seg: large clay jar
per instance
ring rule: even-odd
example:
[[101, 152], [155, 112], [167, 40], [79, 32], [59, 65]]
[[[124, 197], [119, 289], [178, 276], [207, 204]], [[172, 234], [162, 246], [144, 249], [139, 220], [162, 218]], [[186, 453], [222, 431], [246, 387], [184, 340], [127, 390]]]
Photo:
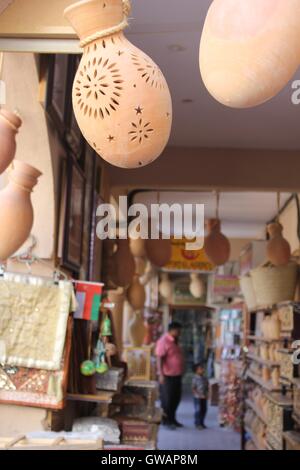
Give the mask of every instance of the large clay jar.
[[221, 232], [221, 223], [219, 219], [210, 219], [207, 224], [208, 236], [205, 238], [204, 249], [207, 256], [212, 263], [218, 266], [224, 265], [228, 261], [230, 257], [230, 245], [229, 241]]
[[144, 324], [144, 320], [141, 311], [136, 311], [138, 312], [135, 312], [130, 321], [128, 327], [129, 332], [128, 333], [131, 345], [134, 347], [140, 347], [143, 345], [145, 336], [146, 334], [146, 329]]
[[146, 299], [146, 295], [145, 288], [140, 282], [139, 276], [135, 275], [132, 283], [127, 292], [127, 298], [134, 311], [143, 309], [145, 304]]
[[145, 240], [141, 238], [135, 239], [130, 238], [130, 250], [134, 257], [142, 258], [146, 256], [145, 243], [146, 242]]
[[121, 287], [128, 287], [131, 283], [133, 279], [135, 272], [135, 262], [131, 252], [129, 248], [129, 244], [128, 240], [117, 240], [117, 251], [113, 254], [110, 265], [111, 265], [111, 279], [116, 286]]
[[300, 63], [300, 0], [214, 0], [209, 9], [203, 30], [200, 48], [200, 66], [202, 78], [207, 89], [218, 101], [228, 106], [238, 108], [244, 108], [258, 105], [274, 97], [292, 78]]
[[84, 49], [82, 59], [74, 81], [73, 92], [73, 107], [78, 124], [85, 138], [101, 157], [113, 165], [124, 168], [138, 168], [153, 162], [163, 151], [169, 139], [172, 120], [172, 103], [167, 83], [160, 69], [150, 58], [127, 40], [122, 31], [109, 32], [102, 37], [97, 37], [97, 33], [114, 28], [123, 23], [128, 13], [128, 1], [116, 0], [84, 0], [68, 7], [65, 11], [65, 15], [81, 40], [81, 44]]
[[146, 253], [147, 257], [152, 264], [157, 267], [164, 267], [170, 261], [172, 254], [172, 245], [170, 239], [152, 239], [150, 238], [146, 240]]
[[167, 273], [162, 273], [161, 277], [161, 281], [159, 285], [159, 292], [161, 296], [165, 299], [169, 301], [171, 300], [173, 294], [174, 286], [172, 282], [170, 281], [169, 276]]
[[14, 113], [4, 109], [0, 110], [0, 175], [6, 170], [13, 160], [15, 155], [16, 149], [16, 136], [20, 127], [22, 123], [21, 119]]
[[289, 263], [291, 255], [291, 248], [287, 240], [283, 238], [283, 226], [279, 223], [274, 223], [268, 225], [267, 229], [270, 236], [270, 239], [267, 245], [267, 258], [272, 264], [276, 266], [285, 265]]
[[22, 246], [29, 236], [33, 225], [33, 209], [31, 201], [31, 193], [34, 187], [37, 183], [38, 178], [41, 176], [41, 172], [29, 165], [20, 161], [14, 161], [14, 168], [11, 172], [9, 178], [9, 183], [4, 190], [0, 191], [0, 228], [0, 260], [6, 260], [11, 256]]

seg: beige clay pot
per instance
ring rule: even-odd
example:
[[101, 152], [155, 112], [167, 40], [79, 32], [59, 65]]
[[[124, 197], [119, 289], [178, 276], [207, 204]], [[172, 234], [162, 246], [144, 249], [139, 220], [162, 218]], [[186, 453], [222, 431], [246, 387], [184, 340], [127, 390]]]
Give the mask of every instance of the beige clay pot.
[[144, 286], [140, 283], [139, 275], [135, 275], [132, 283], [127, 292], [127, 298], [134, 311], [143, 309], [145, 304], [146, 298], [146, 294]]
[[14, 113], [4, 109], [0, 110], [0, 175], [6, 170], [13, 160], [15, 155], [16, 149], [16, 136], [20, 127], [22, 123], [21, 119]]
[[[159, 67], [145, 54], [128, 41], [122, 31], [92, 41], [84, 47], [83, 56], [74, 81], [73, 94], [73, 105], [76, 118], [84, 137], [100, 156], [113, 165], [124, 168], [136, 168], [145, 166], [160, 156], [169, 139], [172, 121], [172, 103], [167, 83]], [[114, 27], [123, 21], [124, 17], [122, 0], [86, 0], [73, 4], [65, 10], [65, 15], [82, 41], [98, 32]]]
[[258, 105], [274, 97], [292, 78], [300, 63], [300, 2], [296, 0], [214, 0], [209, 8], [202, 35], [200, 47], [200, 67], [202, 78], [206, 87], [215, 99], [227, 106], [238, 108], [245, 108]]
[[135, 312], [130, 321], [128, 327], [128, 334], [130, 341], [131, 345], [134, 347], [140, 347], [143, 345], [146, 333], [146, 328], [144, 324], [144, 320], [142, 315], [141, 312]]
[[270, 239], [267, 245], [267, 258], [272, 264], [276, 266], [285, 265], [289, 263], [291, 256], [291, 248], [287, 240], [283, 238], [283, 228], [281, 224], [277, 223], [273, 223], [268, 225], [267, 229], [270, 236]]
[[0, 205], [1, 209], [0, 214], [0, 260], [6, 260], [11, 256], [22, 246], [29, 236], [33, 225], [33, 209], [31, 201], [31, 193], [38, 180], [42, 173], [28, 164], [16, 160], [14, 163], [14, 169], [10, 172], [9, 183], [5, 189], [0, 192]]
[[229, 241], [221, 232], [221, 224], [220, 220], [216, 219], [210, 219], [207, 224], [208, 232], [208, 236], [205, 238], [204, 249], [207, 256], [212, 263], [218, 266], [225, 264], [229, 260], [230, 254], [230, 245]]

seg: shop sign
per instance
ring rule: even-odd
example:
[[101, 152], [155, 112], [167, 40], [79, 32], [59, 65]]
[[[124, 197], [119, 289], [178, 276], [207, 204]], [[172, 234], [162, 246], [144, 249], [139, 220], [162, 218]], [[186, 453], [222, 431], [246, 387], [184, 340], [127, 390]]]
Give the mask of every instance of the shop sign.
[[195, 271], [207, 273], [213, 272], [215, 267], [208, 259], [205, 253], [204, 249], [188, 251], [186, 248], [187, 243], [191, 243], [191, 241], [184, 238], [182, 239], [177, 239], [171, 238], [172, 248], [172, 254], [171, 258], [169, 262], [164, 268], [171, 271]]
[[213, 288], [213, 292], [214, 296], [223, 297], [227, 298], [230, 297], [235, 297], [239, 294], [240, 290], [240, 286], [238, 277], [237, 276], [215, 275], [214, 278]]

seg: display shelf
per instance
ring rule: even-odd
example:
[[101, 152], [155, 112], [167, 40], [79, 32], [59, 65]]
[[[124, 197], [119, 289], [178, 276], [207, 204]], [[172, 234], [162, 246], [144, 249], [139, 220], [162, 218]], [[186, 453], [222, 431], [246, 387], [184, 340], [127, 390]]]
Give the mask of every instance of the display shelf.
[[270, 367], [280, 367], [280, 363], [277, 361], [265, 360], [261, 358], [260, 357], [250, 353], [248, 353], [247, 356], [248, 359], [258, 363], [265, 366]]
[[68, 394], [67, 396], [67, 400], [69, 401], [86, 402], [94, 403], [107, 404], [111, 404], [114, 396], [117, 392], [108, 392], [105, 391], [101, 392], [96, 393], [98, 394], [92, 395], [94, 394], [89, 395], [81, 394]]
[[273, 392], [271, 393], [266, 393], [266, 397], [271, 401], [277, 405], [287, 407], [292, 407], [293, 405], [293, 403], [292, 396], [288, 394], [284, 395], [280, 392]]
[[159, 426], [157, 425], [153, 425], [152, 427], [150, 439], [147, 441], [130, 440], [124, 439], [122, 440], [122, 444], [128, 446], [132, 447], [137, 446], [144, 449], [145, 450], [156, 450], [157, 448], [158, 432]]
[[252, 441], [257, 450], [263, 451], [267, 449], [266, 448], [260, 445], [255, 434], [254, 433], [250, 428], [246, 426], [245, 429], [245, 431], [249, 434]]
[[272, 382], [266, 382], [261, 378], [257, 375], [249, 371], [247, 373], [247, 377], [251, 379], [266, 390], [271, 392], [272, 391], [277, 392], [275, 391], [280, 391], [280, 389], [273, 386]]
[[246, 405], [254, 411], [254, 412], [259, 418], [263, 423], [267, 425], [267, 420], [265, 416], [264, 416], [262, 412], [252, 400], [248, 399], [246, 399]]

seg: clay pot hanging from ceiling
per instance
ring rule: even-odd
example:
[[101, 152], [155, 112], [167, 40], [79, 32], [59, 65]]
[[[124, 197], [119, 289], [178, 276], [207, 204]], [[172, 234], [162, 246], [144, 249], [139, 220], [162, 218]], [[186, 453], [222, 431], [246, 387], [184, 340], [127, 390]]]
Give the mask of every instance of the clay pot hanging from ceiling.
[[128, 240], [122, 240], [118, 239], [116, 243], [117, 249], [115, 253], [113, 254], [110, 265], [111, 265], [111, 270], [110, 277], [114, 284], [118, 287], [128, 287], [131, 283], [133, 279], [135, 272], [135, 262], [129, 247], [129, 243]]
[[170, 281], [169, 276], [167, 273], [162, 273], [161, 277], [161, 281], [159, 285], [159, 292], [162, 297], [168, 300], [169, 300], [172, 298], [174, 287], [173, 283]]
[[129, 303], [133, 309], [135, 311], [143, 309], [145, 304], [146, 299], [146, 295], [145, 288], [140, 282], [139, 276], [135, 275], [132, 283], [129, 288], [127, 292], [127, 298]]
[[267, 248], [267, 258], [272, 264], [276, 266], [285, 265], [289, 263], [291, 256], [291, 249], [290, 245], [287, 240], [283, 236], [283, 226], [279, 223], [268, 224], [267, 230], [270, 236], [270, 240], [268, 241]]
[[228, 261], [230, 257], [230, 244], [228, 239], [221, 232], [221, 223], [219, 219], [210, 219], [207, 224], [208, 234], [206, 238], [205, 237], [204, 249], [207, 256], [212, 263], [218, 266], [224, 265]]
[[172, 120], [172, 103], [167, 83], [160, 69], [149, 57], [127, 40], [123, 33], [130, 9], [129, 0], [84, 0], [68, 7], [65, 11], [65, 16], [70, 22], [80, 39], [83, 49], [83, 56], [74, 81], [73, 92], [73, 107], [78, 124], [85, 138], [101, 157], [113, 165], [123, 168], [139, 168], [153, 162], [163, 151], [169, 139]]
[[6, 260], [16, 252], [25, 242], [30, 235], [33, 224], [33, 209], [31, 201], [31, 193], [38, 180], [42, 173], [31, 166], [21, 161], [15, 160], [14, 167], [9, 176], [9, 183], [0, 193], [0, 228], [0, 261]]
[[258, 105], [270, 99], [280, 92], [292, 78], [300, 63], [300, 2], [296, 0], [214, 0], [209, 8], [202, 35], [200, 47], [200, 67], [202, 78], [207, 89], [216, 100], [227, 106], [238, 108], [245, 108]]
[[134, 257], [142, 258], [146, 256], [145, 243], [147, 241], [141, 238], [136, 239], [130, 238], [130, 249]]
[[203, 281], [197, 273], [191, 273], [190, 275], [191, 281], [189, 287], [190, 292], [193, 297], [197, 299], [201, 299], [205, 292], [205, 286]]
[[146, 255], [149, 260], [154, 266], [162, 268], [167, 265], [171, 258], [172, 254], [172, 244], [170, 239], [153, 239], [149, 238], [146, 242]]
[[16, 150], [16, 136], [20, 127], [22, 123], [21, 119], [14, 113], [4, 109], [0, 109], [0, 175], [6, 170], [13, 160], [15, 156]]

